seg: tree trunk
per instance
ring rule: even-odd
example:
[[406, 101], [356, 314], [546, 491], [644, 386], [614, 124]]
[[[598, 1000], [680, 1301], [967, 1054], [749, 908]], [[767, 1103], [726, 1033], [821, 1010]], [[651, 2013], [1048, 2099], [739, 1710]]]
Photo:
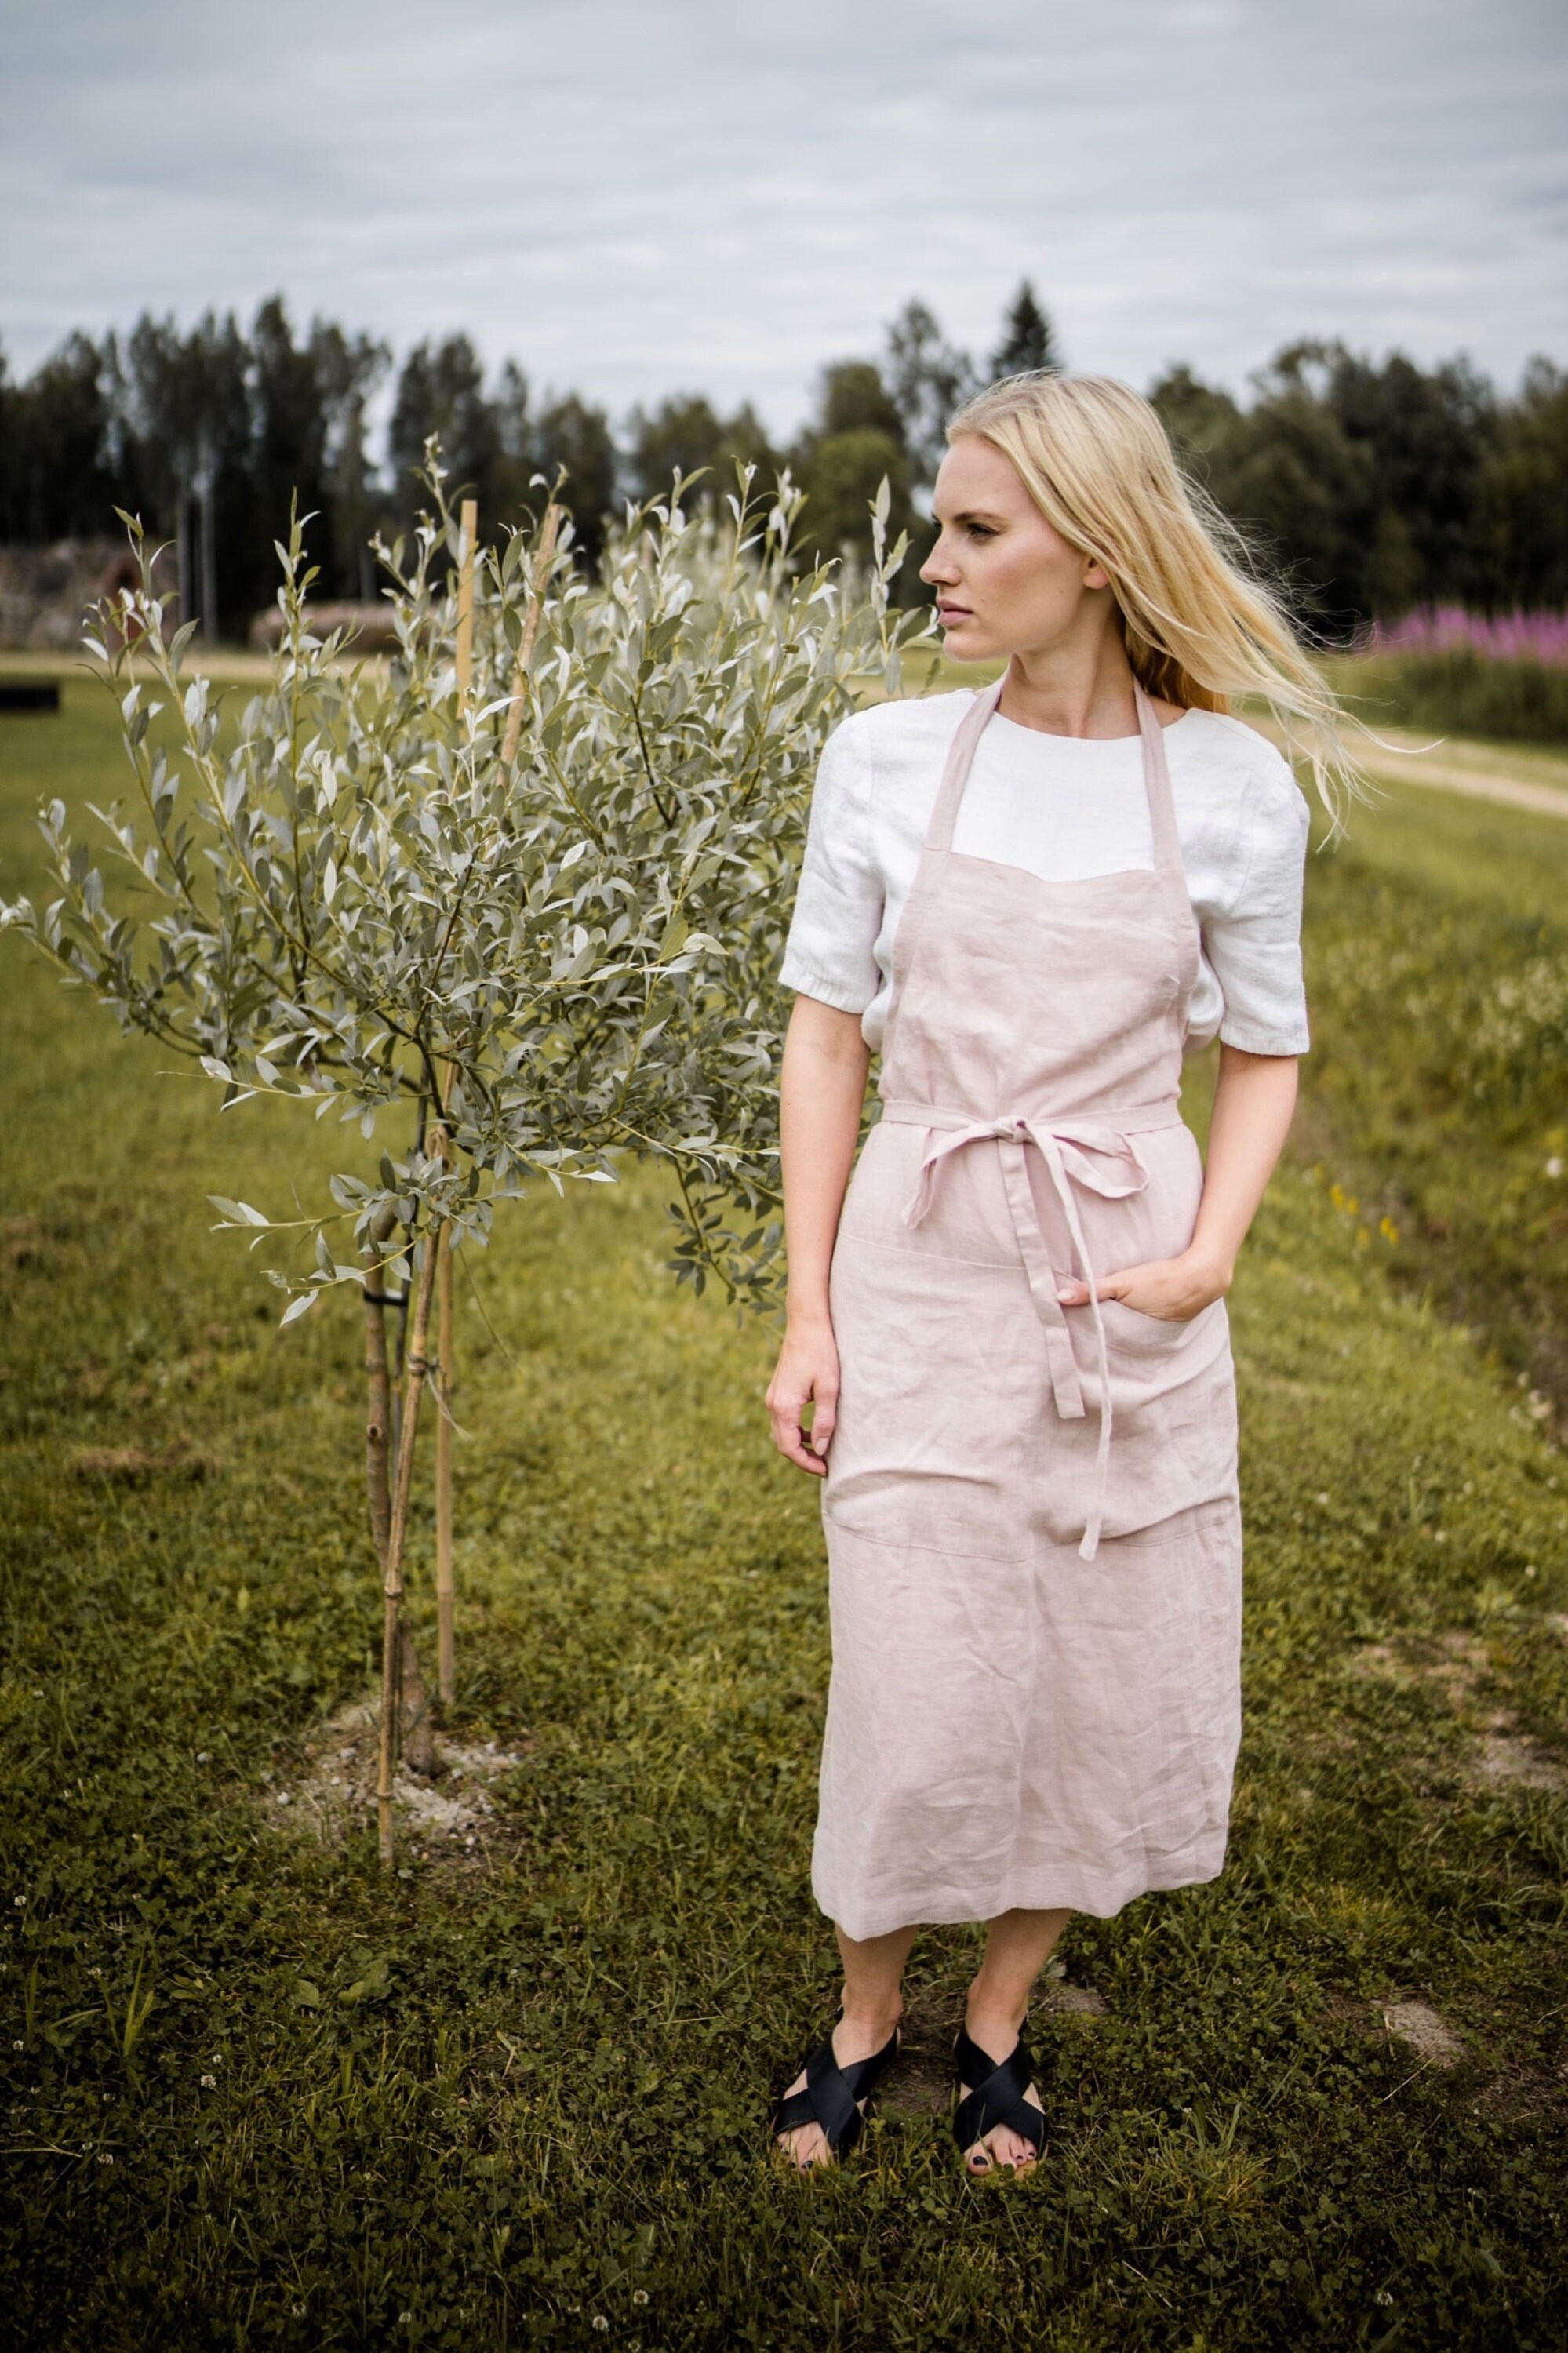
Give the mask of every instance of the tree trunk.
[[452, 1401], [454, 1394], [453, 1267], [450, 1247], [442, 1250], [438, 1282], [438, 1355], [437, 1394], [440, 1412], [436, 1429], [436, 1585], [438, 1617], [438, 1690], [443, 1710], [451, 1707], [455, 1697], [455, 1668], [453, 1531]]
[[365, 1252], [369, 1264], [364, 1296], [366, 1389], [366, 1461], [370, 1525], [378, 1564], [385, 1569], [390, 1522], [390, 1471], [392, 1439], [391, 1389], [388, 1370], [387, 1328], [387, 1261], [376, 1240]]
[[398, 1708], [399, 1746], [412, 1771], [427, 1778], [434, 1769], [433, 1725], [429, 1700], [411, 1630], [405, 1620], [399, 1627], [399, 1678]]
[[389, 1868], [394, 1861], [392, 1789], [397, 1725], [397, 1702], [400, 1641], [401, 1567], [410, 1499], [420, 1398], [428, 1372], [427, 1348], [432, 1293], [446, 1235], [444, 1221], [428, 1234], [414, 1303], [405, 1401], [402, 1418], [383, 1579], [384, 1609], [381, 1717], [377, 1783], [378, 1848], [382, 1866]]

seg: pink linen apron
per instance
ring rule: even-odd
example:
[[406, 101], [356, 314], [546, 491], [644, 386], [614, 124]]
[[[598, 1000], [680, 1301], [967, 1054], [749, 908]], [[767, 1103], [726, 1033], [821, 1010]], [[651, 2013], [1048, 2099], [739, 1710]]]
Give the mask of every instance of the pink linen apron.
[[1137, 698], [1155, 868], [1059, 883], [950, 848], [975, 746], [1001, 696], [1001, 683], [977, 697], [958, 728], [896, 943], [879, 1090], [884, 1103], [845, 1196], [830, 1293], [842, 1385], [823, 1493], [833, 1654], [811, 1880], [821, 1908], [856, 1939], [916, 1923], [980, 1920], [1014, 1906], [1113, 1914], [1140, 1892], [1213, 1879], [1222, 1867], [1239, 1724], [1241, 1548], [1234, 1376], [1223, 1301], [1186, 1323], [1161, 1322], [1113, 1301], [1064, 1310], [1058, 1284], [1178, 1254], [1190, 1241], [1202, 1189], [1202, 1158], [1178, 1109], [1187, 1008], [1199, 958], [1160, 725], [1141, 691]]

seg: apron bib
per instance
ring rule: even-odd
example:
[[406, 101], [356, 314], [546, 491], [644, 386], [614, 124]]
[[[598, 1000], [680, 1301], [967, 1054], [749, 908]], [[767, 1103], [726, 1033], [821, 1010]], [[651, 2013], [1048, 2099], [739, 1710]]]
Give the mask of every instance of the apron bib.
[[1239, 1723], [1240, 1540], [1234, 1377], [1224, 1302], [1179, 1324], [1107, 1301], [1064, 1310], [1057, 1287], [1181, 1251], [1190, 1242], [1202, 1187], [1202, 1158], [1178, 1109], [1183, 1045], [1200, 947], [1180, 854], [1161, 729], [1141, 690], [1137, 702], [1155, 867], [1063, 883], [951, 849], [974, 749], [1001, 695], [1001, 682], [978, 697], [958, 728], [896, 943], [879, 1090], [884, 1103], [845, 1197], [830, 1282], [842, 1391], [823, 1493], [833, 1654], [812, 1877], [821, 1908], [856, 1939], [916, 1923], [982, 1919], [1014, 1906], [1113, 1913], [1138, 1893], [1213, 1878], [1222, 1866]]

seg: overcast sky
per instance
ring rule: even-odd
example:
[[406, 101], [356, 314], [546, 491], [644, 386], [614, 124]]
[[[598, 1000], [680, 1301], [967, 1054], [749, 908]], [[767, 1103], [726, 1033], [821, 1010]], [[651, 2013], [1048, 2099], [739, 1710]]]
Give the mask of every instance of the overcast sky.
[[492, 365], [514, 354], [537, 385], [580, 385], [616, 413], [681, 386], [755, 401], [776, 430], [800, 418], [823, 361], [878, 347], [885, 322], [918, 291], [957, 341], [983, 352], [1021, 276], [1033, 278], [1075, 368], [1110, 370], [1141, 385], [1175, 357], [1235, 387], [1284, 340], [1312, 333], [1430, 359], [1462, 349], [1507, 384], [1533, 350], [1568, 363], [1568, 10], [1560, 0], [378, 0], [374, 7], [312, 0], [0, 0], [0, 341], [23, 374], [72, 326], [126, 325], [143, 306], [189, 319], [208, 304], [241, 311], [280, 288], [301, 322], [317, 310], [405, 346], [423, 334], [467, 328]]

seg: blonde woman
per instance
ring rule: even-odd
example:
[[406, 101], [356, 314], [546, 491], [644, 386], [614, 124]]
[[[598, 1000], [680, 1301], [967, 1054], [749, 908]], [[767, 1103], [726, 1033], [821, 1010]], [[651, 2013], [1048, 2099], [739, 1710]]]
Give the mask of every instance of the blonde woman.
[[[1143, 1893], [1212, 1880], [1222, 1868], [1238, 1731], [1241, 1565], [1234, 1378], [1224, 1294], [1293, 1116], [1297, 1057], [1308, 1045], [1298, 931], [1308, 809], [1280, 754], [1229, 712], [1234, 698], [1263, 696], [1310, 753], [1322, 786], [1338, 758], [1333, 707], [1277, 604], [1250, 579], [1181, 479], [1155, 412], [1110, 379], [1010, 378], [956, 417], [934, 494], [938, 541], [924, 570], [953, 658], [1007, 665], [995, 687], [866, 709], [837, 730], [822, 758], [783, 977], [797, 992], [781, 1073], [789, 1312], [768, 1403], [779, 1450], [824, 1485], [833, 1651], [812, 1878], [842, 1953], [842, 2009], [773, 2113], [779, 2146], [800, 2168], [847, 2149], [898, 2043], [901, 1972], [920, 1924], [990, 1923], [955, 2053], [957, 2137], [973, 2171], [1036, 2162], [1044, 2123], [1022, 2030], [1032, 1989], [1073, 1910], [1107, 1918]], [[1182, 1052], [1220, 1037], [1206, 1170], [1178, 1109]], [[881, 1116], [850, 1179], [871, 1055], [880, 1051]]]

